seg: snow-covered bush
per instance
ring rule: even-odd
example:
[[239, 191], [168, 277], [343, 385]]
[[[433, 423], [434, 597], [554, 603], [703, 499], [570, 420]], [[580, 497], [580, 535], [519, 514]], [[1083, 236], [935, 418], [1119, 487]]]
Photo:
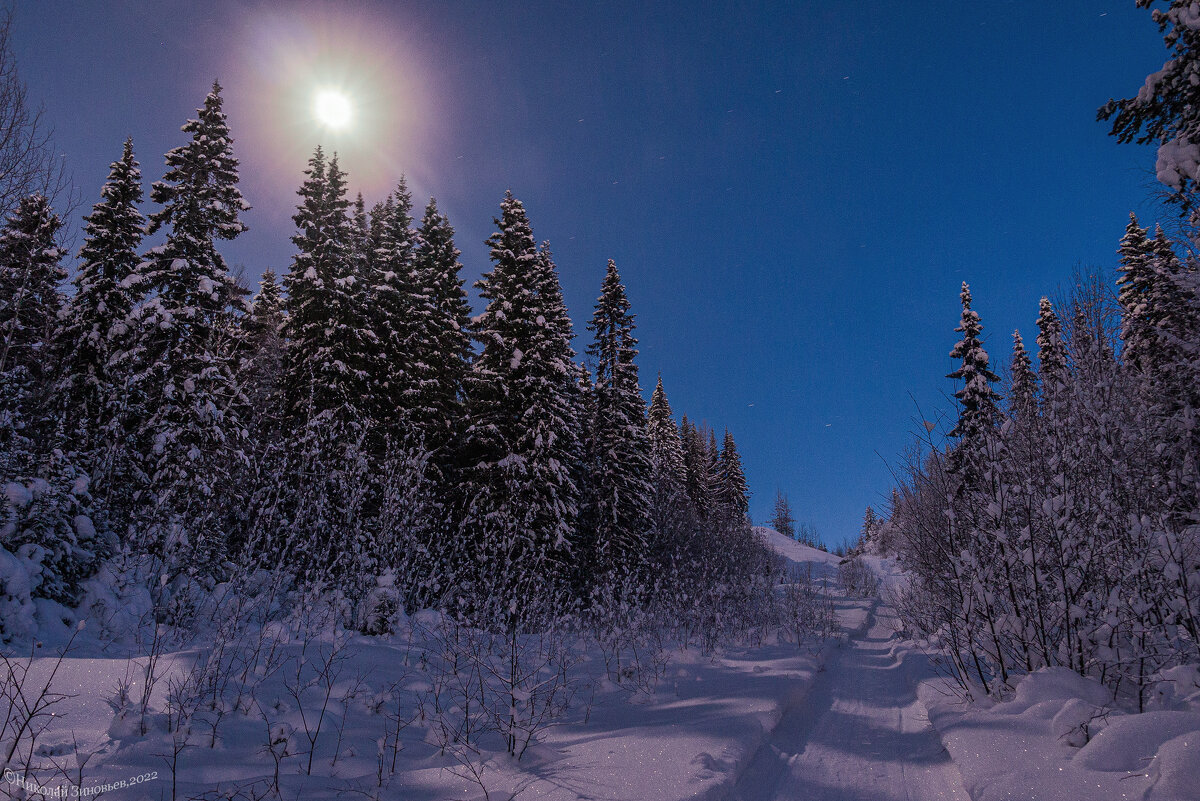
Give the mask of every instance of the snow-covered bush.
[[33, 591], [40, 579], [41, 565], [34, 559], [11, 552], [0, 546], [0, 641], [7, 641], [32, 635], [36, 631], [35, 608], [33, 601]]
[[839, 585], [846, 594], [861, 597], [870, 597], [877, 594], [879, 582], [872, 570], [860, 559], [855, 556], [842, 561], [839, 565], [837, 579]]
[[54, 452], [46, 476], [20, 477], [4, 484], [0, 517], [0, 545], [12, 552], [20, 552], [39, 566], [37, 583], [31, 588], [32, 595], [72, 605], [79, 599], [82, 582], [96, 571], [101, 561], [113, 552], [115, 541], [111, 536], [97, 532], [88, 484], [88, 477], [59, 452]]

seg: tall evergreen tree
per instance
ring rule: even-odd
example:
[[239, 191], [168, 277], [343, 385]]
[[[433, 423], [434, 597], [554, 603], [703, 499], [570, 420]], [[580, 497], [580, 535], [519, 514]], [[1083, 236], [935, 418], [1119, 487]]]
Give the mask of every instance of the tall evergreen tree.
[[956, 465], [961, 466], [981, 444], [999, 416], [997, 403], [1000, 397], [991, 386], [1000, 379], [989, 368], [989, 359], [980, 337], [982, 329], [978, 314], [971, 308], [971, 294], [968, 286], [964, 281], [960, 296], [963, 310], [960, 324], [955, 330], [963, 336], [950, 353], [951, 358], [961, 359], [961, 366], [946, 377], [963, 381], [963, 387], [954, 394], [960, 405], [959, 420], [949, 436], [958, 438]]
[[647, 415], [647, 434], [651, 463], [656, 471], [670, 477], [671, 481], [682, 488], [686, 481], [686, 467], [683, 446], [679, 428], [674, 419], [673, 413], [663, 386], [661, 375], [659, 374]]
[[63, 367], [59, 388], [66, 407], [66, 426], [77, 439], [75, 448], [87, 454], [87, 463], [94, 468], [97, 448], [115, 422], [114, 415], [124, 394], [124, 378], [116, 367], [122, 353], [130, 348], [130, 316], [142, 298], [137, 267], [141, 260], [138, 254], [146, 222], [138, 208], [143, 196], [139, 166], [134, 157], [131, 138], [125, 141], [121, 158], [112, 164], [99, 201], [85, 219], [84, 244], [80, 252], [81, 263], [74, 280], [75, 292], [63, 314], [63, 323], [57, 334], [57, 350]]
[[882, 523], [871, 506], [868, 506], [864, 514], [864, 518], [860, 534], [859, 542], [860, 546], [865, 545], [873, 540], [878, 530]]
[[279, 432], [281, 421], [281, 394], [285, 352], [285, 343], [282, 332], [285, 320], [284, 300], [274, 271], [268, 268], [264, 272], [249, 312], [242, 322], [246, 352], [239, 373], [250, 408], [249, 418], [254, 425], [256, 438], [261, 444]]
[[736, 521], [740, 522], [745, 520], [749, 509], [749, 492], [741, 461], [732, 433], [726, 428], [720, 453], [717, 471], [720, 503], [726, 514]]
[[681, 424], [681, 436], [683, 443], [686, 472], [686, 488], [697, 519], [702, 522], [707, 522], [713, 513], [715, 504], [715, 491], [713, 465], [710, 460], [707, 438], [702, 430], [694, 424], [684, 414]]
[[0, 480], [32, 475], [38, 462], [50, 451], [49, 440], [58, 427], [48, 401], [51, 334], [64, 300], [58, 288], [66, 276], [56, 238], [62, 223], [43, 196], [34, 195], [22, 199], [10, 215], [0, 235]]
[[136, 366], [131, 379], [131, 391], [144, 412], [138, 432], [139, 451], [144, 461], [152, 523], [149, 533], [153, 550], [186, 556], [189, 569], [218, 570], [226, 554], [222, 516], [236, 505], [237, 488], [223, 481], [233, 465], [244, 461], [243, 427], [237, 410], [245, 405], [232, 371], [233, 307], [242, 295], [215, 244], [215, 239], [233, 239], [246, 229], [239, 216], [248, 207], [237, 186], [239, 173], [217, 83], [195, 118], [183, 126], [191, 141], [167, 153], [165, 179], [154, 184], [151, 198], [164, 207], [150, 216], [149, 233], [169, 226], [165, 243], [151, 250], [140, 269], [156, 294], [137, 311], [136, 343], [129, 357]]
[[429, 366], [428, 379], [424, 382], [421, 400], [423, 437], [426, 449], [433, 455], [434, 463], [445, 472], [450, 464], [449, 446], [455, 435], [462, 416], [461, 393], [471, 354], [470, 325], [471, 310], [461, 273], [460, 252], [453, 242], [454, 231], [445, 215], [439, 212], [435, 200], [431, 198], [427, 206], [417, 235], [414, 255], [416, 275], [421, 286], [425, 288], [430, 309], [428, 329], [422, 339], [429, 354], [423, 359]]
[[1154, 278], [1147, 302], [1149, 306], [1147, 317], [1154, 327], [1154, 339], [1148, 366], [1152, 372], [1157, 391], [1165, 402], [1159, 407], [1171, 414], [1185, 406], [1200, 407], [1200, 359], [1196, 356], [1200, 341], [1200, 275], [1194, 258], [1187, 261], [1181, 259], [1160, 227], [1156, 227], [1156, 233], [1152, 243]]
[[659, 375], [647, 415], [647, 436], [651, 469], [651, 526], [649, 538], [649, 553], [656, 564], [667, 566], [679, 560], [686, 545], [693, 516], [690, 499], [687, 493], [687, 470], [682, 439]]
[[1119, 248], [1121, 264], [1117, 281], [1119, 302], [1121, 309], [1121, 336], [1124, 345], [1122, 354], [1123, 362], [1134, 371], [1145, 372], [1150, 368], [1150, 361], [1157, 344], [1155, 321], [1151, 317], [1152, 297], [1156, 276], [1154, 247], [1145, 228], [1139, 226], [1136, 216], [1132, 212]]
[[539, 269], [537, 248], [523, 205], [508, 192], [502, 203], [498, 229], [489, 239], [493, 266], [476, 285], [488, 305], [472, 328], [481, 348], [466, 378], [467, 428], [464, 435], [461, 526], [475, 585], [476, 614], [512, 628], [532, 612], [525, 604], [560, 592], [577, 512], [577, 490], [569, 467], [576, 447], [578, 421], [570, 399], [576, 374], [573, 349], [546, 300], [556, 294], [557, 278], [552, 269]]
[[1011, 376], [1011, 387], [1009, 395], [1010, 414], [1023, 420], [1032, 420], [1036, 418], [1038, 410], [1037, 387], [1037, 379], [1032, 367], [1030, 356], [1026, 350], [1019, 331], [1013, 331], [1013, 351], [1010, 370]]
[[[48, 348], [64, 302], [59, 286], [67, 279], [66, 271], [61, 264], [62, 252], [56, 240], [63, 221], [52, 211], [49, 201], [42, 195], [32, 195], [22, 199], [8, 218], [0, 236], [0, 373], [17, 383], [29, 383], [30, 390], [44, 391], [53, 363]], [[18, 380], [14, 371], [24, 371], [26, 379]]]
[[776, 531], [786, 536], [790, 539], [795, 539], [795, 520], [786, 495], [778, 490], [770, 525]]
[[426, 337], [431, 310], [427, 293], [417, 274], [415, 255], [417, 233], [413, 228], [411, 195], [402, 177], [397, 187], [374, 216], [372, 236], [374, 250], [369, 292], [371, 303], [369, 323], [379, 346], [377, 358], [373, 362], [373, 382], [379, 387], [377, 406], [371, 411], [377, 422], [394, 435], [407, 434], [423, 440], [423, 426], [417, 421], [423, 382], [433, 369], [427, 362], [430, 355]]
[[1043, 393], [1042, 399], [1044, 410], [1058, 396], [1062, 394], [1068, 377], [1068, 365], [1066, 349], [1061, 322], [1049, 299], [1044, 297], [1040, 300], [1037, 324], [1039, 332], [1036, 339]]
[[378, 348], [378, 341], [367, 325], [364, 294], [356, 272], [354, 253], [354, 228], [347, 214], [349, 203], [345, 196], [345, 176], [338, 166], [336, 155], [328, 163], [320, 146], [310, 160], [304, 183], [298, 192], [302, 200], [293, 219], [299, 231], [291, 238], [298, 251], [284, 280], [287, 293], [284, 333], [287, 344], [284, 374], [284, 390], [287, 413], [292, 425], [299, 430], [318, 417], [329, 419], [352, 437], [363, 426], [374, 397], [366, 362]]
[[[67, 279], [56, 239], [61, 223], [44, 196], [35, 195], [23, 198], [10, 215], [0, 235], [0, 484], [5, 487], [0, 499], [0, 553], [18, 554], [32, 566], [29, 583], [23, 590], [31, 596], [73, 605], [78, 599], [81, 581], [94, 572], [100, 560], [111, 553], [111, 541], [94, 524], [88, 477], [60, 447], [61, 424], [52, 375], [54, 334], [64, 302], [58, 287]], [[9, 621], [0, 622], [0, 632], [11, 631]]]
[[604, 281], [589, 328], [594, 333], [594, 341], [587, 351], [596, 361], [595, 394], [595, 413], [592, 435], [596, 454], [595, 475], [591, 483], [594, 494], [595, 555], [588, 555], [604, 573], [622, 567], [633, 569], [645, 558], [651, 494], [649, 450], [645, 427], [645, 411], [635, 362], [637, 340], [633, 337], [634, 319], [614, 261], [609, 260]]

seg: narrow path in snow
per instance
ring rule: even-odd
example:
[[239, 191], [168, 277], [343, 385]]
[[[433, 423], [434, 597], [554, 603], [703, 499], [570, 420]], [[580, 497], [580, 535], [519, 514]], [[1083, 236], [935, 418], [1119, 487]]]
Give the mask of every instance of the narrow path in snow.
[[929, 670], [927, 663], [910, 653], [910, 665], [891, 655], [890, 629], [879, 618], [888, 607], [877, 607], [867, 618], [864, 631], [851, 636], [819, 676], [803, 700], [786, 709], [778, 725], [753, 757], [734, 788], [733, 798], [739, 801], [767, 801], [773, 799], [807, 801], [921, 801], [937, 799], [969, 801], [959, 773], [927, 719], [925, 708], [916, 697], [915, 684], [921, 677], [911, 673], [918, 660], [922, 670]]

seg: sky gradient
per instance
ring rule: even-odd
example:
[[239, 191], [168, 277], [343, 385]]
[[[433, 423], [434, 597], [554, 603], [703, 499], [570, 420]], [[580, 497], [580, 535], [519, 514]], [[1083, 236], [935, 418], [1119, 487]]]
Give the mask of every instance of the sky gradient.
[[[833, 545], [857, 533], [865, 507], [887, 498], [895, 465], [923, 419], [947, 414], [960, 283], [970, 281], [994, 364], [1007, 364], [1014, 326], [1032, 343], [1038, 298], [1067, 284], [1077, 265], [1110, 267], [1130, 209], [1146, 224], [1158, 219], [1150, 148], [1117, 145], [1094, 113], [1109, 97], [1131, 96], [1166, 55], [1154, 24], [1133, 2], [1020, 2], [696, 3], [687, 14], [670, 14], [665, 3], [277, 3], [134, 0], [86, 3], [46, 0], [17, 3], [12, 43], [33, 99], [42, 102], [83, 201], [74, 221], [91, 207], [125, 136], [132, 136], [147, 184], [163, 175], [163, 152], [185, 141], [180, 129], [216, 78], [221, 79], [250, 210], [249, 231], [222, 251], [254, 281], [268, 265], [282, 273], [291, 261], [292, 214], [306, 158], [318, 141], [342, 153], [352, 187], [373, 204], [405, 173], [418, 203], [433, 194], [455, 227], [468, 282], [488, 268], [486, 239], [506, 188], [525, 202], [537, 237], [551, 241], [582, 351], [607, 258], [616, 259], [637, 316], [642, 384], [647, 396], [659, 371], [675, 411], [733, 431], [746, 465], [754, 520], [768, 518], [777, 487], [789, 495], [794, 512]], [[313, 92], [333, 82], [360, 101], [361, 126], [340, 137], [319, 130], [306, 111]]]

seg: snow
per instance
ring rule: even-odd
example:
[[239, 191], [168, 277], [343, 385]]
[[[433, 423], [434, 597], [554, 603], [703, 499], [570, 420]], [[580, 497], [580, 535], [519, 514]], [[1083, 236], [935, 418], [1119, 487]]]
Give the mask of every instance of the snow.
[[7, 482], [4, 487], [4, 495], [8, 503], [13, 507], [17, 509], [22, 509], [29, 505], [33, 499], [33, 494], [31, 490], [21, 483], [15, 482]]
[[1200, 712], [1156, 711], [1134, 714], [1121, 708], [1102, 685], [1063, 668], [1047, 668], [1021, 678], [1011, 699], [997, 703], [983, 699], [967, 705], [953, 694], [943, 678], [923, 682], [920, 692], [930, 711], [930, 718], [958, 767], [974, 800], [1025, 799], [1032, 801], [1068, 801], [1083, 797], [1096, 801], [1136, 798], [1178, 801], [1200, 798], [1196, 758], [1200, 753]]
[[[761, 644], [726, 647], [711, 654], [668, 647], [660, 667], [636, 680], [615, 679], [595, 646], [580, 654], [577, 668], [589, 676], [569, 712], [517, 761], [485, 741], [477, 754], [447, 745], [431, 706], [443, 680], [418, 656], [447, 621], [433, 610], [395, 616], [395, 634], [370, 638], [321, 628], [308, 641], [294, 625], [275, 622], [250, 633], [284, 662], [278, 670], [252, 669], [253, 691], [239, 702], [228, 696], [193, 721], [193, 741], [179, 756], [179, 798], [255, 783], [264, 790], [280, 756], [282, 797], [325, 800], [373, 792], [381, 753], [391, 760], [387, 723], [399, 708], [407, 724], [400, 730], [395, 773], [377, 798], [478, 799], [485, 795], [466, 767], [478, 771], [491, 796], [542, 799], [789, 799], [850, 801], [904, 799], [1062, 801], [1136, 798], [1181, 801], [1200, 797], [1200, 671], [1187, 666], [1164, 673], [1150, 713], [1132, 714], [1112, 702], [1104, 686], [1062, 668], [1045, 669], [1019, 680], [1007, 698], [962, 702], [938, 670], [936, 654], [896, 634], [887, 588], [904, 584], [894, 560], [868, 554], [858, 558], [881, 577], [883, 598], [832, 597], [843, 634], [802, 647], [769, 635]], [[0, 604], [6, 632], [37, 630], [45, 645], [31, 661], [27, 685], [37, 690], [53, 672], [54, 690], [65, 694], [38, 748], [59, 760], [88, 757], [82, 787], [158, 772], [145, 788], [112, 793], [113, 798], [154, 798], [169, 793], [167, 698], [213, 654], [213, 641], [170, 646], [159, 658], [143, 736], [138, 709], [148, 665], [144, 650], [151, 603], [146, 590], [108, 563], [89, 582], [77, 617], [94, 621], [80, 632], [73, 612], [51, 602], [28, 603], [32, 564], [0, 548]], [[760, 527], [757, 532], [793, 570], [832, 588], [842, 559]], [[343, 646], [332, 682], [327, 723], [317, 740], [311, 777], [304, 770], [310, 745], [304, 723], [319, 705], [321, 655]], [[56, 652], [76, 633], [76, 648], [57, 665]], [[533, 698], [527, 687], [513, 693], [518, 706]], [[223, 718], [216, 733], [205, 722], [219, 709]], [[376, 589], [382, 596], [392, 589], [386, 579]]]
[[769, 546], [783, 557], [792, 566], [802, 566], [810, 563], [819, 575], [832, 579], [836, 574], [836, 568], [842, 558], [794, 540], [768, 527], [756, 526], [754, 531], [765, 538]]

